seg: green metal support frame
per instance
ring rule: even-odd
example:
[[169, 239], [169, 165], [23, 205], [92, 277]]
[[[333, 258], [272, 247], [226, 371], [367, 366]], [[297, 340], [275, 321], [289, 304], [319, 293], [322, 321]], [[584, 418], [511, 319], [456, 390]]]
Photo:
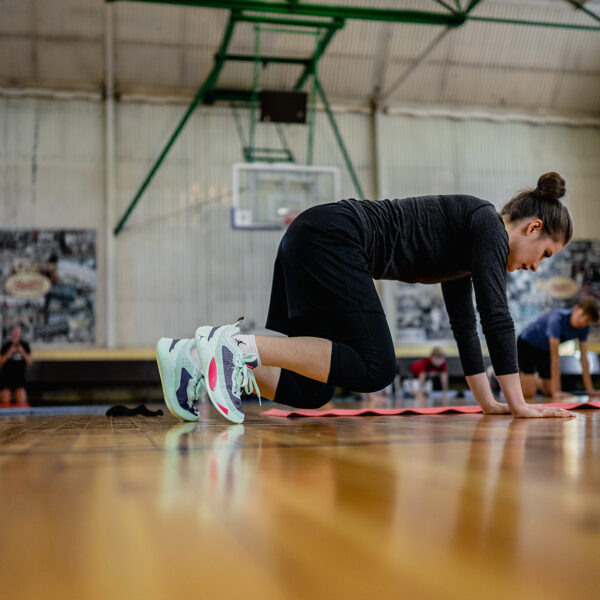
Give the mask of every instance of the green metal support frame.
[[[313, 75], [313, 97], [316, 90], [322, 101], [359, 197], [363, 197], [362, 190], [325, 94], [316, 73], [316, 66], [335, 33], [344, 27], [345, 19], [394, 22], [441, 26], [452, 28], [458, 27], [468, 21], [475, 21], [595, 31], [600, 31], [600, 26], [557, 23], [477, 16], [470, 14], [482, 0], [471, 0], [463, 7], [460, 0], [455, 0], [456, 9], [443, 0], [431, 0], [436, 4], [445, 8], [449, 12], [435, 12], [395, 9], [383, 9], [354, 6], [341, 6], [303, 3], [299, 0], [290, 0], [286, 2], [273, 2], [254, 0], [127, 0], [127, 1], [214, 8], [231, 10], [230, 15], [213, 68], [191, 103], [114, 230], [115, 236], [119, 234], [136, 205], [161, 165], [191, 115], [200, 102], [210, 104], [218, 100], [251, 102], [255, 106], [255, 91], [219, 89], [215, 87], [222, 68], [227, 60], [253, 62], [256, 68], [258, 64], [278, 63], [304, 65], [304, 69], [293, 89], [297, 91], [301, 89], [309, 77]], [[261, 55], [257, 52], [252, 56], [226, 54], [237, 22], [246, 22], [284, 26], [321, 28], [327, 31], [318, 43], [313, 56], [307, 59]], [[600, 17], [587, 9], [578, 0], [564, 0], [599, 22]], [[109, 3], [119, 0], [104, 0]]]
[[349, 172], [359, 197], [358, 199], [363, 199], [364, 195], [356, 173], [354, 169], [349, 155], [331, 109], [328, 100], [317, 76], [315, 74], [315, 86], [327, 113], [330, 123], [341, 150]]
[[[456, 10], [442, 0], [430, 0], [435, 4], [445, 7], [449, 12], [434, 12], [411, 10], [370, 8], [354, 6], [344, 6], [313, 4], [306, 4], [299, 1], [289, 2], [273, 2], [254, 0], [126, 0], [126, 1], [215, 8], [215, 9], [242, 10], [260, 13], [273, 13], [311, 17], [324, 17], [359, 20], [379, 21], [457, 27], [469, 21], [531, 26], [549, 27], [589, 31], [600, 31], [600, 26], [586, 25], [504, 18], [482, 17], [468, 14], [481, 0], [476, 0], [468, 3], [466, 7], [461, 9], [461, 4], [456, 0]], [[582, 3], [575, 0], [564, 0], [596, 20], [600, 20], [599, 16], [585, 8]], [[121, 0], [104, 0], [109, 3]]]
[[[253, 19], [255, 40], [253, 56], [235, 55], [233, 59], [253, 62], [253, 83], [250, 95], [250, 104], [251, 108], [250, 121], [249, 142], [246, 146], [243, 142], [243, 152], [246, 162], [262, 161], [271, 162], [287, 161], [295, 162], [294, 156], [288, 146], [280, 124], [276, 124], [282, 148], [255, 148], [256, 108], [258, 104], [259, 84], [259, 67], [261, 63], [265, 66], [272, 58], [274, 62], [304, 65], [303, 74], [316, 72], [317, 62], [325, 48], [337, 30], [342, 28], [344, 23], [340, 20], [325, 22], [314, 21], [310, 22], [303, 21], [305, 30], [298, 29], [296, 20], [292, 21], [295, 27], [275, 28], [269, 23], [265, 26], [259, 24], [259, 18]], [[260, 48], [260, 36], [262, 32], [311, 35], [315, 37], [315, 50], [312, 57], [307, 59], [262, 56]], [[313, 85], [308, 118], [309, 128], [306, 165], [312, 164], [313, 135], [315, 123], [315, 97], [316, 93]]]
[[[246, 161], [252, 161], [259, 155], [265, 160], [293, 160], [293, 155], [285, 143], [283, 150], [264, 148], [254, 148], [254, 131], [258, 84], [258, 69], [260, 64], [276, 63], [304, 65], [304, 70], [293, 89], [299, 90], [310, 76], [314, 76], [313, 99], [319, 87], [316, 78], [316, 66], [336, 32], [345, 26], [341, 18], [320, 21], [289, 18], [275, 18], [245, 15], [237, 10], [232, 10], [219, 50], [215, 56], [215, 63], [209, 75], [194, 98], [115, 228], [114, 235], [118, 235], [180, 134], [189, 118], [200, 102], [211, 104], [218, 100], [229, 100], [233, 102], [248, 102], [251, 106], [251, 117], [249, 143], [243, 150]], [[303, 58], [272, 56], [264, 56], [260, 54], [260, 23], [271, 25], [281, 25], [304, 28], [317, 28], [326, 32], [317, 41], [313, 56], [307, 59]], [[220, 90], [215, 87], [220, 73], [227, 60], [253, 63], [254, 69], [252, 90]], [[255, 50], [253, 55], [227, 54], [235, 26], [239, 22], [255, 23]], [[332, 113], [327, 104], [329, 118], [358, 192], [362, 196], [361, 188], [340, 135]], [[314, 113], [309, 127], [308, 160], [312, 162], [312, 147], [314, 120]], [[320, 96], [325, 97], [321, 87]]]
[[[305, 17], [323, 17], [347, 19], [411, 23], [427, 25], [450, 26], [459, 26], [464, 23], [464, 15], [457, 11], [451, 11], [443, 13], [413, 10], [371, 8], [352, 6], [342, 6], [295, 2], [274, 2], [254, 0], [128, 0], [142, 2], [224, 9], [262, 13], [295, 15]], [[119, 0], [105, 0], [111, 2]]]
[[232, 37], [236, 21], [236, 12], [232, 11], [224, 33], [223, 39], [212, 70], [193, 100], [182, 118], [156, 161], [120, 220], [114, 230], [114, 236], [118, 235], [150, 182], [160, 166], [191, 115], [197, 106], [202, 100], [207, 90], [213, 88], [218, 78], [220, 72], [225, 62], [226, 51]]

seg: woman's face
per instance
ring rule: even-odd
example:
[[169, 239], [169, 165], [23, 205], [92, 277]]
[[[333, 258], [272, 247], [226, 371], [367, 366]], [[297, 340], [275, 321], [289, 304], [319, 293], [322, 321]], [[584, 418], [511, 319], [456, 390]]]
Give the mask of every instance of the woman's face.
[[541, 230], [543, 225], [541, 219], [533, 219], [531, 220], [524, 220], [514, 225], [510, 224], [506, 227], [509, 235], [509, 255], [506, 269], [510, 272], [522, 269], [536, 271], [544, 258], [548, 258], [561, 250], [564, 244], [542, 235]]

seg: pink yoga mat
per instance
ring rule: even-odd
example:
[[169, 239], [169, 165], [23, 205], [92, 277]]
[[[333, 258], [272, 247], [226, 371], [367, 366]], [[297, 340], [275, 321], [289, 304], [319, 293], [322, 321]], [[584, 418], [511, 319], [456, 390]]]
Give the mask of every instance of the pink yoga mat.
[[[272, 409], [261, 413], [262, 416], [279, 417], [294, 417], [357, 416], [385, 416], [409, 414], [450, 414], [461, 413], [466, 414], [481, 413], [482, 409], [478, 406], [450, 406], [448, 407], [413, 408], [377, 409], [373, 408], [353, 409], [332, 409], [328, 410], [312, 409], [302, 409], [287, 411], [288, 410]], [[600, 401], [591, 401], [589, 402], [549, 403], [544, 405], [563, 408], [568, 410], [587, 409], [600, 409]]]

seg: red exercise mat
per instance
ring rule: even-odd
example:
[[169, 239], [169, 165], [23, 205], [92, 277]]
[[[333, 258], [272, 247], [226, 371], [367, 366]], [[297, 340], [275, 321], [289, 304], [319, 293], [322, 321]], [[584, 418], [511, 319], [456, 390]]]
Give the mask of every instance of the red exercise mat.
[[[261, 413], [262, 416], [279, 417], [313, 417], [336, 416], [373, 416], [371, 415], [384, 416], [411, 414], [452, 414], [461, 413], [466, 414], [481, 413], [482, 409], [478, 406], [449, 406], [447, 407], [413, 408], [378, 409], [373, 408], [353, 409], [332, 409], [328, 410], [312, 409], [302, 409], [287, 411], [288, 410], [272, 409]], [[543, 404], [547, 406], [559, 407], [569, 410], [600, 408], [600, 401], [591, 401], [587, 402], [553, 403]]]

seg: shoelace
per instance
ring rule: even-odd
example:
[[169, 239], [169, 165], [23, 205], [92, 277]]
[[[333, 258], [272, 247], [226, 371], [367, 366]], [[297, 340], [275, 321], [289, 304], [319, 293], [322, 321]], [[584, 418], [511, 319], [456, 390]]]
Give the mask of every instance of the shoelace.
[[256, 392], [259, 401], [259, 405], [262, 405], [260, 392], [252, 369], [248, 367], [246, 363], [255, 361], [257, 358], [255, 354], [246, 354], [241, 357], [238, 353], [233, 358], [234, 364], [232, 379], [233, 383], [233, 394], [239, 397], [242, 389], [248, 394]]
[[198, 380], [193, 389], [194, 393], [194, 397], [188, 400], [188, 406], [192, 406], [194, 402], [202, 398], [205, 393], [206, 389], [206, 385], [205, 383], [204, 376], [201, 374]]
[[[206, 391], [206, 385], [204, 375], [200, 373], [197, 381], [192, 389], [193, 391], [193, 397], [188, 397], [188, 407], [195, 410], [194, 403], [199, 400], [203, 397]], [[194, 366], [196, 364], [195, 362], [191, 357], [189, 353], [189, 346], [188, 348], [188, 358]], [[196, 341], [192, 338], [190, 342], [191, 347], [194, 347]]]

